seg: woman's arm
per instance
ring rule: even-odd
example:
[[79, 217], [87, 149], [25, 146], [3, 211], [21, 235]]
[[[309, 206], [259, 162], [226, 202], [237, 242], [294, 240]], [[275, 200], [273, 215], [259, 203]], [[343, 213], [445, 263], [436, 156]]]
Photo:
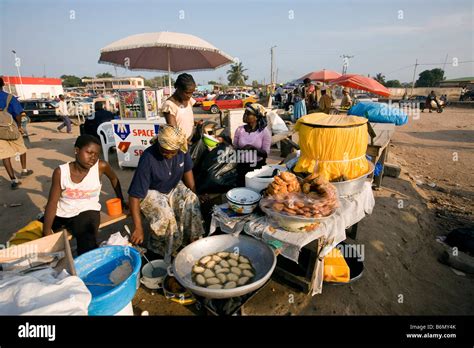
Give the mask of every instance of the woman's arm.
[[240, 133], [241, 127], [238, 127], [235, 132], [234, 135], [233, 144], [232, 144], [235, 149], [238, 149], [238, 146], [240, 138]]
[[264, 158], [267, 158], [270, 153], [271, 143], [271, 134], [267, 127], [262, 132], [262, 138], [263, 136], [262, 143], [262, 148], [258, 150], [258, 155]]
[[131, 237], [130, 242], [134, 244], [139, 244], [143, 243], [144, 239], [144, 235], [141, 218], [140, 205], [140, 199], [136, 197], [129, 196], [129, 206], [133, 221], [135, 227]]
[[110, 181], [116, 195], [116, 197], [120, 199], [122, 203], [122, 206], [127, 207], [127, 205], [123, 197], [121, 186], [120, 182], [117, 176], [111, 167], [107, 162], [100, 160], [99, 165], [100, 175], [105, 174], [108, 178]]
[[183, 181], [186, 186], [193, 192], [196, 193], [196, 190], [194, 178], [192, 170], [189, 170], [183, 174]]
[[170, 113], [169, 112], [167, 113], [163, 113], [164, 116], [168, 125], [176, 127], [177, 126], [176, 117]]
[[43, 227], [43, 235], [48, 235], [52, 234], [52, 226], [56, 215], [57, 207], [58, 202], [61, 194], [61, 188], [60, 181], [61, 173], [59, 168], [56, 168], [53, 173], [51, 186], [49, 194], [48, 200], [45, 211]]

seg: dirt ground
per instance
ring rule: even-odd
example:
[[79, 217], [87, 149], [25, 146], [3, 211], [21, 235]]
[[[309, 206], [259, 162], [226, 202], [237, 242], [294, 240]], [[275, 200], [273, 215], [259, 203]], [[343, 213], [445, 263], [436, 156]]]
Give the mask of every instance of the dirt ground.
[[[411, 119], [404, 127], [397, 127], [390, 150], [389, 161], [401, 165], [403, 174], [398, 178], [384, 177], [382, 190], [374, 191], [376, 203], [373, 213], [360, 222], [356, 241], [348, 239], [350, 243], [361, 244], [364, 249], [364, 272], [362, 277], [354, 283], [340, 286], [325, 285], [322, 294], [311, 297], [273, 279], [243, 307], [246, 315], [428, 315], [465, 315], [474, 313], [474, 281], [471, 277], [456, 275], [453, 270], [437, 261], [445, 247], [434, 239], [458, 227], [473, 227], [474, 171], [474, 109], [448, 108], [441, 114], [422, 113], [419, 119]], [[5, 243], [15, 231], [34, 218], [43, 208], [46, 202], [53, 169], [63, 162], [72, 160], [73, 144], [80, 131], [75, 126], [72, 135], [54, 132], [55, 122], [33, 123], [29, 127], [31, 145], [28, 154], [28, 167], [35, 171], [34, 175], [23, 180], [22, 188], [12, 192], [4, 166], [0, 166], [0, 243]], [[150, 291], [141, 286], [133, 301], [135, 314], [139, 315], [146, 310], [151, 315], [187, 315], [202, 314], [193, 306], [185, 307], [166, 300], [160, 291]], [[115, 168], [125, 193], [133, 175], [133, 169], [118, 170], [115, 154], [111, 153], [109, 160]], [[113, 190], [105, 178], [101, 203], [112, 196]], [[122, 227], [117, 224], [100, 232], [102, 238]], [[19, 170], [19, 162], [14, 162], [14, 167]], [[129, 218], [126, 223], [132, 226]], [[15, 207], [10, 204], [22, 204]]]

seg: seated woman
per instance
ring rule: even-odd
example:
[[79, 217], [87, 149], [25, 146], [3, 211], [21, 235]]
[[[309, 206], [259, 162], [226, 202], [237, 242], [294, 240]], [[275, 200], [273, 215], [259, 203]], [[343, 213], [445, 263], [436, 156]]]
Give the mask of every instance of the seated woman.
[[196, 84], [191, 74], [184, 73], [179, 75], [174, 85], [176, 89], [173, 95], [164, 102], [161, 111], [161, 115], [166, 118], [167, 125], [176, 126], [182, 129], [186, 135], [186, 139], [190, 140], [194, 131], [194, 121], [193, 106], [196, 101], [191, 97], [196, 88]]
[[260, 104], [254, 103], [246, 107], [243, 118], [243, 121], [246, 125], [238, 127], [235, 132], [233, 143], [234, 148], [237, 150], [239, 160], [245, 159], [245, 164], [240, 161], [237, 165], [237, 186], [245, 186], [245, 175], [249, 172], [262, 167], [266, 163], [266, 159], [270, 152], [271, 142], [271, 132], [267, 127], [266, 112], [265, 108]]
[[143, 152], [133, 178], [128, 192], [130, 209], [135, 227], [131, 239], [132, 243], [141, 244], [144, 240], [144, 235], [141, 216], [141, 211], [149, 222], [152, 232], [148, 245], [148, 249], [167, 258], [182, 245], [188, 244], [202, 237], [204, 232], [199, 200], [195, 192], [195, 184], [192, 169], [192, 161], [187, 149], [187, 138], [184, 132], [179, 128], [163, 124], [159, 129], [155, 143]]
[[98, 159], [101, 152], [101, 145], [98, 139], [90, 135], [80, 135], [75, 142], [75, 161], [63, 164], [54, 170], [51, 187], [43, 221], [43, 234], [48, 235], [63, 228], [67, 228], [77, 240], [77, 251], [79, 255], [98, 247], [96, 237], [99, 228], [101, 204], [99, 202], [99, 197], [101, 190], [101, 178], [104, 173], [109, 179], [117, 197], [124, 203], [120, 182], [116, 175], [108, 163]]

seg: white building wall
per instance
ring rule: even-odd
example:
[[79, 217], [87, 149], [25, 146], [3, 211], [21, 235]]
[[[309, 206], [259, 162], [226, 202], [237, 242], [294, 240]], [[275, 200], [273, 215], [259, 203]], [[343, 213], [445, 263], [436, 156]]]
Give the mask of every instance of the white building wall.
[[[61, 94], [64, 94], [64, 91], [62, 85], [32, 85], [22, 84], [24, 85], [16, 84], [15, 87], [17, 92], [20, 99], [48, 98], [54, 96], [56, 97]], [[5, 89], [8, 90], [8, 88]]]

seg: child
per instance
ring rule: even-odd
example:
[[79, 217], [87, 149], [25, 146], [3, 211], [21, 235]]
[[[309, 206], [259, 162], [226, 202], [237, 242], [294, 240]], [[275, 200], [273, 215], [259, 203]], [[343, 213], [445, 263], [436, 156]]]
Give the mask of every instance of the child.
[[101, 177], [104, 173], [109, 179], [118, 198], [124, 202], [120, 183], [116, 175], [108, 163], [99, 159], [101, 148], [99, 140], [91, 135], [80, 135], [75, 142], [75, 161], [66, 163], [55, 169], [53, 173], [52, 182], [44, 217], [43, 234], [47, 235], [66, 227], [77, 240], [77, 251], [80, 255], [97, 247], [96, 237], [100, 222], [100, 214], [101, 206], [99, 202], [99, 197], [101, 189]]

